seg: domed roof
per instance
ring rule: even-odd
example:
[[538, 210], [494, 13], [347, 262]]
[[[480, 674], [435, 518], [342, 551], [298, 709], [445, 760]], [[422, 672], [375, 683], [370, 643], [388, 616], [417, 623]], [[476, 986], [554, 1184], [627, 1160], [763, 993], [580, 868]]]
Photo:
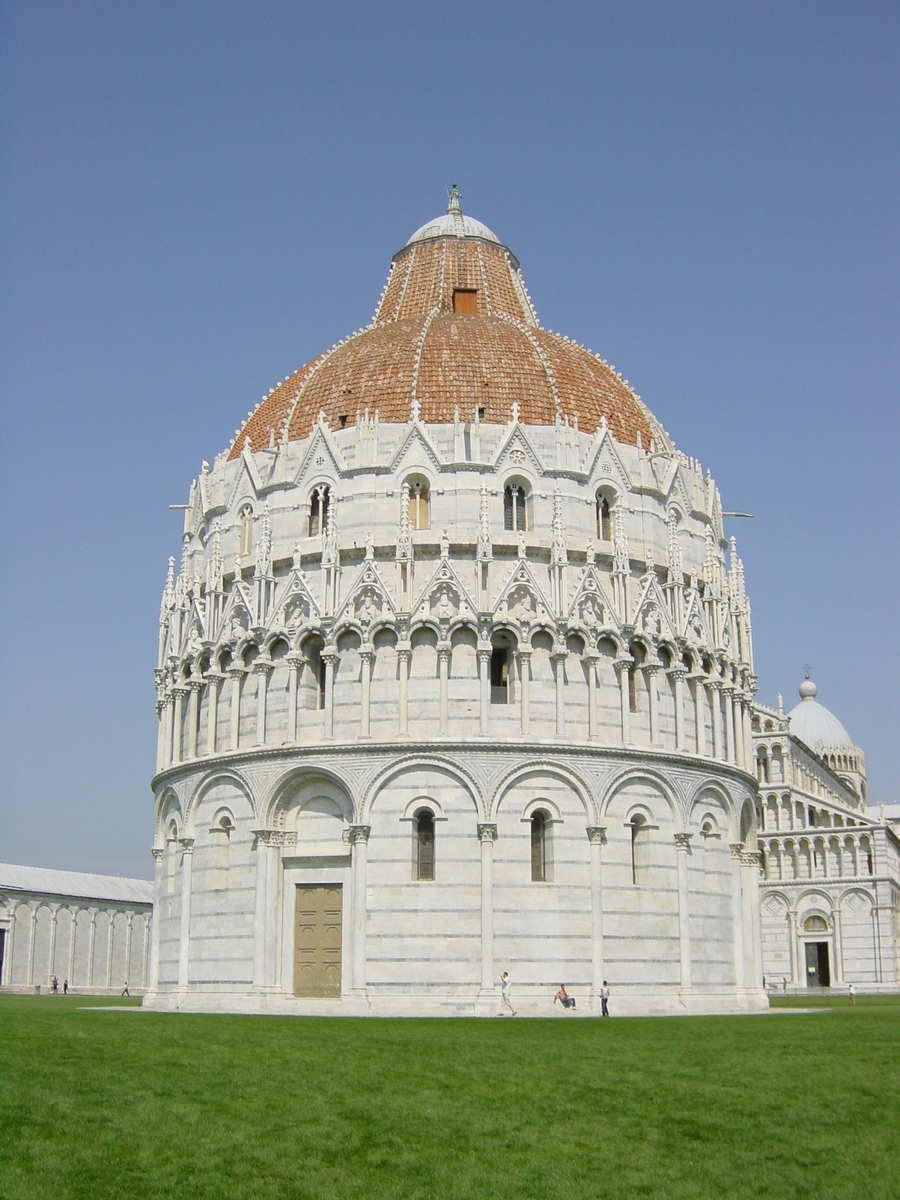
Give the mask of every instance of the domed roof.
[[558, 416], [591, 434], [605, 421], [618, 442], [671, 448], [667, 434], [626, 382], [609, 364], [569, 339], [541, 328], [514, 256], [485, 225], [462, 214], [455, 186], [445, 215], [421, 227], [395, 256], [372, 322], [304, 366], [273, 388], [237, 433], [228, 457], [237, 457], [248, 438], [254, 451], [276, 441], [306, 438], [321, 411], [333, 429], [355, 425], [357, 413], [377, 411], [380, 422], [408, 423], [415, 399], [422, 421], [439, 424], [478, 419], [490, 423], [507, 424], [515, 401], [524, 424], [553, 425]]
[[814, 751], [857, 749], [850, 736], [838, 718], [829, 710], [816, 701], [817, 687], [807, 676], [799, 688], [801, 702], [788, 714], [791, 732]]

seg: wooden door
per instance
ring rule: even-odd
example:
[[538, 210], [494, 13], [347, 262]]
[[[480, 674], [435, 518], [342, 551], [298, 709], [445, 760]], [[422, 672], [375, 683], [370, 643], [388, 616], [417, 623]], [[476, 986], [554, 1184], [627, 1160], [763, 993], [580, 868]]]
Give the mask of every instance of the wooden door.
[[296, 889], [295, 951], [294, 991], [296, 995], [311, 996], [340, 997], [341, 992], [342, 898], [342, 884], [309, 885], [297, 884]]

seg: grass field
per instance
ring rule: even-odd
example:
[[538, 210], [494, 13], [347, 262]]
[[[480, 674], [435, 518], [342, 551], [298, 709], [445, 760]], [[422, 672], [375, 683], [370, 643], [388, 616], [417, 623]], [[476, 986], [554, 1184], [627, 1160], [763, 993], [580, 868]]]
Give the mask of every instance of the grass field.
[[203, 1197], [230, 1198], [525, 1198], [748, 1197], [881, 1200], [900, 1196], [900, 1005], [895, 1001], [750, 1017], [625, 1020], [369, 1020], [183, 1015], [91, 1010], [84, 999], [2, 996], [0, 1000], [0, 1198], [7, 1200]]

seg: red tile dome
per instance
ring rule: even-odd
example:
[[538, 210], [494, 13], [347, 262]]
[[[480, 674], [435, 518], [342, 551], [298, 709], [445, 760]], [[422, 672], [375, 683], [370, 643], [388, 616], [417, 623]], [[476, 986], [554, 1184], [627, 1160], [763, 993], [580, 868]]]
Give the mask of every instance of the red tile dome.
[[306, 438], [321, 411], [333, 429], [354, 425], [358, 411], [378, 412], [380, 422], [408, 423], [415, 398], [423, 422], [442, 424], [478, 417], [488, 423], [507, 424], [514, 401], [525, 424], [553, 425], [558, 415], [591, 434], [605, 419], [617, 441], [632, 443], [670, 445], [663, 429], [617, 372], [589, 351], [540, 327], [515, 258], [487, 227], [461, 213], [455, 188], [447, 214], [421, 227], [393, 259], [389, 278], [371, 324], [299, 369], [266, 397], [237, 434], [229, 455], [236, 458], [248, 437], [254, 451], [283, 438], [286, 429], [289, 440]]

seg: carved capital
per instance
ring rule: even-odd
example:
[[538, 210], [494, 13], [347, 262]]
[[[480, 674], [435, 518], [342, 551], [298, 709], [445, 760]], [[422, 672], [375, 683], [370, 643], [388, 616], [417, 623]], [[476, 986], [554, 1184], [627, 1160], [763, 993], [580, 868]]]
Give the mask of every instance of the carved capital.
[[494, 842], [497, 838], [497, 825], [494, 823], [478, 823], [477, 828], [479, 840], [482, 842]]
[[266, 847], [283, 845], [285, 841], [285, 830], [269, 828], [251, 830], [257, 841], [257, 845]]
[[587, 826], [587, 835], [590, 843], [601, 845], [606, 841], [606, 826]]
[[634, 663], [634, 659], [630, 655], [618, 657], [613, 660], [613, 666], [619, 675], [631, 668]]
[[365, 642], [360, 646], [359, 653], [360, 658], [371, 663], [375, 655], [375, 648], [373, 644], [369, 642]]
[[729, 847], [731, 858], [736, 861], [741, 861], [744, 847], [742, 843], [730, 843]]
[[351, 845], [358, 843], [366, 844], [368, 842], [372, 826], [363, 824], [349, 825], [349, 838]]
[[151, 854], [154, 860], [157, 864], [162, 862], [165, 851], [164, 847], [153, 847], [151, 850]]
[[182, 837], [178, 839], [184, 853], [188, 854], [192, 854], [194, 849], [195, 839], [192, 837]]
[[449, 660], [451, 656], [451, 642], [442, 640], [438, 642], [436, 647], [438, 656]]
[[758, 851], [744, 851], [741, 857], [742, 862], [744, 866], [760, 868], [761, 856]]
[[677, 851], [687, 851], [690, 847], [690, 842], [693, 835], [690, 833], [682, 832], [678, 832], [673, 835]]

